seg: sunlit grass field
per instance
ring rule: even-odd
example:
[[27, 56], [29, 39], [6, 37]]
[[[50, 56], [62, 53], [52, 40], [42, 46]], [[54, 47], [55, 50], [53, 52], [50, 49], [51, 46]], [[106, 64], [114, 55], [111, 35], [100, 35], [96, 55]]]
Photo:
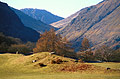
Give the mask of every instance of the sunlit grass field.
[[[69, 61], [68, 63], [67, 61], [67, 65], [71, 65], [72, 62], [70, 61], [75, 61], [73, 59], [61, 57], [56, 55], [50, 56], [49, 53], [45, 52], [44, 53], [40, 53], [28, 56], [24, 56], [20, 54], [0, 54], [0, 79], [120, 79], [120, 63], [107, 62], [103, 63], [81, 63], [84, 64], [94, 65], [92, 66], [96, 68], [92, 70], [86, 70], [73, 72], [63, 71], [58, 71], [59, 68], [65, 65], [66, 65], [66, 63], [61, 64], [50, 64], [49, 62], [50, 60], [58, 57], [64, 60]], [[47, 66], [45, 67], [33, 67], [39, 62], [41, 62], [47, 64]], [[34, 63], [32, 63], [32, 60], [36, 59], [38, 56], [40, 60]], [[107, 67], [109, 67], [112, 69], [110, 70], [106, 70]]]

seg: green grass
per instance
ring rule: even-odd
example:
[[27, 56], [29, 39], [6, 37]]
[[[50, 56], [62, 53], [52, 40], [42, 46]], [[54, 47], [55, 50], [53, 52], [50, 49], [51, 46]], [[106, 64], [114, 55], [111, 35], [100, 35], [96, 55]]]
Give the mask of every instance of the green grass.
[[109, 62], [106, 62], [102, 63], [89, 63], [87, 64], [92, 64], [98, 66], [99, 66], [107, 68], [108, 67], [112, 69], [120, 69], [120, 63]]
[[1, 79], [119, 79], [120, 77], [119, 75], [110, 75], [96, 74], [80, 74], [76, 73], [70, 74], [62, 74], [64, 73], [56, 74], [57, 73], [53, 74], [47, 74], [49, 73], [44, 74], [36, 73], [38, 74], [34, 73], [30, 73], [32, 74], [18, 74], [8, 75], [0, 78]]
[[[91, 66], [96, 68], [93, 70], [86, 70], [81, 72], [81, 71], [72, 72], [64, 71], [58, 71], [58, 69], [64, 66], [68, 66], [72, 64], [74, 60], [69, 58], [65, 58], [60, 56], [54, 55], [49, 55], [49, 53], [45, 52], [41, 53], [40, 53], [28, 56], [24, 56], [19, 54], [0, 54], [0, 79], [120, 79], [120, 70], [119, 72], [120, 67], [120, 63], [115, 63], [111, 62], [105, 63], [85, 63], [94, 66]], [[55, 58], [59, 58], [63, 60], [68, 61], [67, 63], [59, 64], [50, 64], [50, 60], [57, 59]], [[33, 66], [39, 63], [43, 63], [47, 65], [46, 67], [41, 68], [37, 66]], [[33, 63], [31, 61], [39, 57], [39, 60], [37, 62]], [[113, 70], [106, 71], [106, 67], [109, 67], [113, 69]], [[75, 62], [74, 65], [76, 65]]]

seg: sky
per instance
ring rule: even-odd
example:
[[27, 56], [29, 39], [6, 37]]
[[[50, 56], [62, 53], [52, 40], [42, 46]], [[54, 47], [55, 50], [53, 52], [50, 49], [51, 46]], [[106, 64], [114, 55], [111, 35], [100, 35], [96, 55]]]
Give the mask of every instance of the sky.
[[17, 9], [30, 8], [44, 9], [54, 14], [65, 18], [78, 11], [83, 8], [88, 7], [92, 5], [94, 5], [104, 0], [0, 0], [1, 1], [6, 3], [10, 6]]

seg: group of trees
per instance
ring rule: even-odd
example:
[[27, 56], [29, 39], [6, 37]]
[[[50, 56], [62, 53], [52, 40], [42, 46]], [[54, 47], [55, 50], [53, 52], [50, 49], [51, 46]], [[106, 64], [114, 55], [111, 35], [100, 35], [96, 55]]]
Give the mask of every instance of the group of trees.
[[81, 46], [80, 51], [76, 53], [76, 57], [82, 60], [83, 61], [93, 61], [94, 59], [92, 50], [91, 50], [89, 41], [86, 37], [84, 38], [83, 39], [81, 43]]
[[90, 47], [90, 45], [89, 41], [86, 37], [84, 38], [83, 39], [81, 43], [81, 47], [80, 52], [76, 53], [74, 53], [74, 49], [71, 47], [72, 45], [71, 43], [67, 41], [66, 37], [62, 38], [60, 34], [56, 34], [53, 28], [49, 31], [44, 32], [46, 33], [40, 34], [40, 40], [39, 38], [36, 44], [34, 43], [29, 42], [25, 43], [23, 43], [20, 39], [7, 36], [3, 35], [5, 34], [0, 33], [0, 52], [10, 52], [14, 53], [18, 51], [19, 52], [24, 53], [28, 53], [33, 51], [34, 53], [41, 52], [54, 52], [58, 55], [65, 56], [69, 57], [76, 58], [80, 59], [84, 61], [99, 61], [97, 60], [102, 61], [116, 61], [116, 62], [120, 61], [120, 49], [116, 50], [114, 50], [106, 46], [101, 46], [100, 48], [93, 52]]
[[120, 60], [120, 49], [115, 50], [104, 45], [102, 46], [98, 49], [96, 50], [94, 56], [96, 59], [97, 60], [111, 62], [109, 61], [115, 62], [119, 62]]
[[35, 48], [32, 50], [36, 53], [39, 52], [54, 52], [59, 55], [64, 56], [70, 56], [68, 57], [74, 56], [74, 52], [73, 54], [74, 50], [71, 48], [71, 44], [67, 41], [66, 37], [62, 38], [60, 34], [57, 35], [54, 30], [54, 29], [49, 30], [51, 31], [46, 31], [46, 32], [40, 35], [40, 38], [36, 44], [36, 48]]
[[119, 62], [120, 60], [120, 49], [115, 50], [104, 45], [100, 47], [95, 51], [93, 51], [91, 50], [89, 40], [86, 38], [85, 37], [82, 41], [81, 45], [82, 45], [81, 51], [77, 53], [77, 58], [79, 58], [83, 60], [84, 61], [99, 61], [114, 62]]
[[18, 52], [23, 53], [29, 53], [31, 50], [32, 52], [32, 50], [35, 46], [35, 44], [30, 42], [24, 43], [19, 39], [18, 38], [14, 38], [9, 36], [6, 36], [2, 33], [0, 33], [0, 52], [3, 53], [9, 52], [10, 53], [14, 53], [18, 51]]

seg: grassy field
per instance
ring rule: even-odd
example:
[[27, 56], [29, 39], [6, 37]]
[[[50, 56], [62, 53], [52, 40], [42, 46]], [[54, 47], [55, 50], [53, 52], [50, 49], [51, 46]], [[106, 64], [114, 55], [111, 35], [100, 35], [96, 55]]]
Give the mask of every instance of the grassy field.
[[[107, 63], [74, 63], [74, 60], [69, 58], [66, 58], [54, 55], [49, 55], [49, 53], [45, 52], [41, 53], [40, 53], [28, 56], [24, 56], [19, 54], [0, 54], [0, 79], [120, 79], [120, 63], [115, 63], [111, 62]], [[80, 67], [84, 65], [87, 66], [85, 65], [91, 66], [86, 69], [75, 71], [61, 71], [59, 70], [63, 67], [68, 67], [70, 65], [74, 65], [76, 68], [78, 65], [82, 65]], [[50, 61], [57, 58], [62, 59], [62, 60], [66, 61], [68, 61], [61, 64], [50, 64]], [[43, 63], [47, 65], [46, 67], [40, 67], [39, 68], [38, 63]], [[35, 58], [38, 61], [34, 63], [32, 63], [32, 62]], [[107, 67], [109, 67], [112, 69], [110, 70], [106, 70]], [[71, 66], [67, 69], [69, 70], [74, 66]]]

